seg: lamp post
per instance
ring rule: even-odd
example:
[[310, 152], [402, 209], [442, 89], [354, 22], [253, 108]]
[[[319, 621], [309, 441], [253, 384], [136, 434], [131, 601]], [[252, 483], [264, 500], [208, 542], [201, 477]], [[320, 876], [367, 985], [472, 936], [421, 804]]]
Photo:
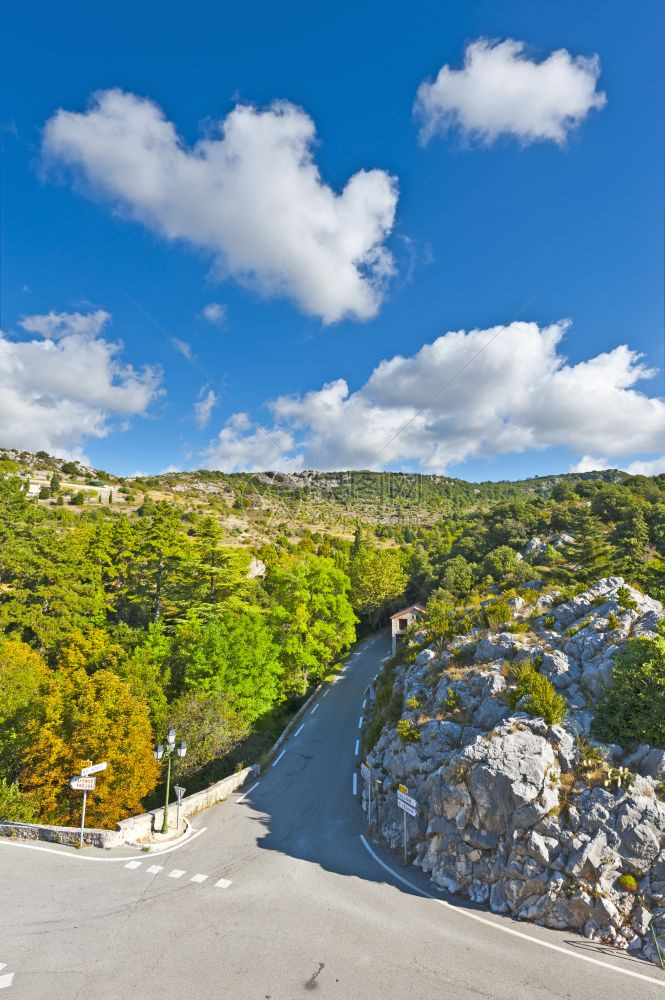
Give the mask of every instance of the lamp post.
[[176, 731], [172, 725], [168, 731], [166, 737], [166, 746], [159, 742], [153, 752], [156, 760], [160, 762], [165, 758], [167, 762], [167, 774], [164, 813], [161, 834], [167, 834], [169, 829], [168, 814], [171, 771], [171, 759], [174, 751], [180, 759], [185, 757], [187, 750], [185, 742], [181, 740], [176, 747]]

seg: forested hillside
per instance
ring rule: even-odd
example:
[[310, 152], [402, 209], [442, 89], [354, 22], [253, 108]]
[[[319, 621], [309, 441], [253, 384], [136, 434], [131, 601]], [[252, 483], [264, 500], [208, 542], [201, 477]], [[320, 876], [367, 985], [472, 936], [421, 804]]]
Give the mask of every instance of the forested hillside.
[[462, 616], [491, 593], [528, 594], [533, 579], [574, 592], [598, 576], [616, 572], [656, 597], [665, 598], [665, 477], [630, 477], [614, 472], [495, 484], [474, 484], [443, 478], [372, 474], [227, 475], [215, 473], [174, 473], [150, 479], [124, 479], [47, 456], [6, 451], [0, 463], [0, 809], [1, 818], [70, 823], [80, 806], [66, 786], [82, 759], [109, 760], [108, 776], [90, 801], [90, 824], [107, 825], [144, 807], [160, 780], [151, 748], [172, 722], [190, 750], [175, 772], [191, 786], [237, 761], [239, 754], [296, 708], [308, 688], [326, 676], [361, 631], [379, 626], [399, 602], [436, 595], [432, 608]]

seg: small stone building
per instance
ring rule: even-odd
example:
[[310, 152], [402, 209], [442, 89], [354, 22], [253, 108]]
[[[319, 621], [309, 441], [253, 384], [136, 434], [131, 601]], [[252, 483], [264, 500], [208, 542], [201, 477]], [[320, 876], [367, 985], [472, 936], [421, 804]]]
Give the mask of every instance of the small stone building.
[[394, 655], [396, 651], [398, 638], [401, 638], [411, 624], [415, 621], [422, 617], [426, 610], [424, 605], [420, 603], [416, 603], [398, 611], [391, 616], [392, 638], [392, 654]]

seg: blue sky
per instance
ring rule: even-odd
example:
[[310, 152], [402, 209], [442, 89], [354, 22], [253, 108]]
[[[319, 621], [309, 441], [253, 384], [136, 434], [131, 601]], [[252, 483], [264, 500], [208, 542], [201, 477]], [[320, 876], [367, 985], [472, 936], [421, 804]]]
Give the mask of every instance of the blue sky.
[[[342, 3], [323, 13], [304, 3], [237, 5], [131, 5], [121, 1], [109, 12], [91, 5], [14, 7], [4, 58], [2, 316], [5, 373], [0, 366], [2, 444], [88, 457], [93, 464], [120, 473], [178, 468], [385, 467], [498, 479], [606, 465], [665, 472], [665, 405], [663, 401], [662, 4], [646, 1], [629, 12], [622, 2], [448, 2], [444, 4]], [[490, 57], [510, 38], [525, 48], [502, 52], [500, 75], [486, 84], [494, 65], [477, 63], [463, 80], [458, 72], [482, 38]], [[558, 50], [567, 50], [560, 72], [546, 76], [537, 69]], [[138, 303], [197, 363], [189, 362], [132, 301]], [[414, 103], [423, 80], [429, 104], [414, 116]], [[457, 75], [431, 86], [444, 65]], [[204, 136], [211, 155], [190, 150]], [[172, 159], [182, 160], [179, 179], [172, 176]], [[431, 110], [446, 110], [446, 128]], [[358, 191], [341, 195], [352, 177]]]

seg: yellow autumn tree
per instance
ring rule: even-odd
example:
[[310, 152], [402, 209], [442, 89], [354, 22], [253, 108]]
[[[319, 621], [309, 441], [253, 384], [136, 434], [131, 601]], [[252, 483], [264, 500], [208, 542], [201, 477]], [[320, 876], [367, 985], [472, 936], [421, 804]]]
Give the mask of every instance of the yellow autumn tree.
[[146, 703], [133, 695], [128, 684], [109, 670], [100, 669], [90, 676], [81, 668], [55, 670], [39, 715], [28, 724], [28, 745], [24, 753], [19, 785], [35, 804], [44, 823], [76, 825], [80, 820], [81, 793], [71, 791], [68, 782], [80, 769], [82, 761], [107, 762], [109, 768], [97, 776], [97, 788], [89, 794], [86, 821], [90, 826], [112, 828], [118, 820], [142, 811], [142, 799], [157, 785], [158, 767], [153, 755], [150, 722]]

